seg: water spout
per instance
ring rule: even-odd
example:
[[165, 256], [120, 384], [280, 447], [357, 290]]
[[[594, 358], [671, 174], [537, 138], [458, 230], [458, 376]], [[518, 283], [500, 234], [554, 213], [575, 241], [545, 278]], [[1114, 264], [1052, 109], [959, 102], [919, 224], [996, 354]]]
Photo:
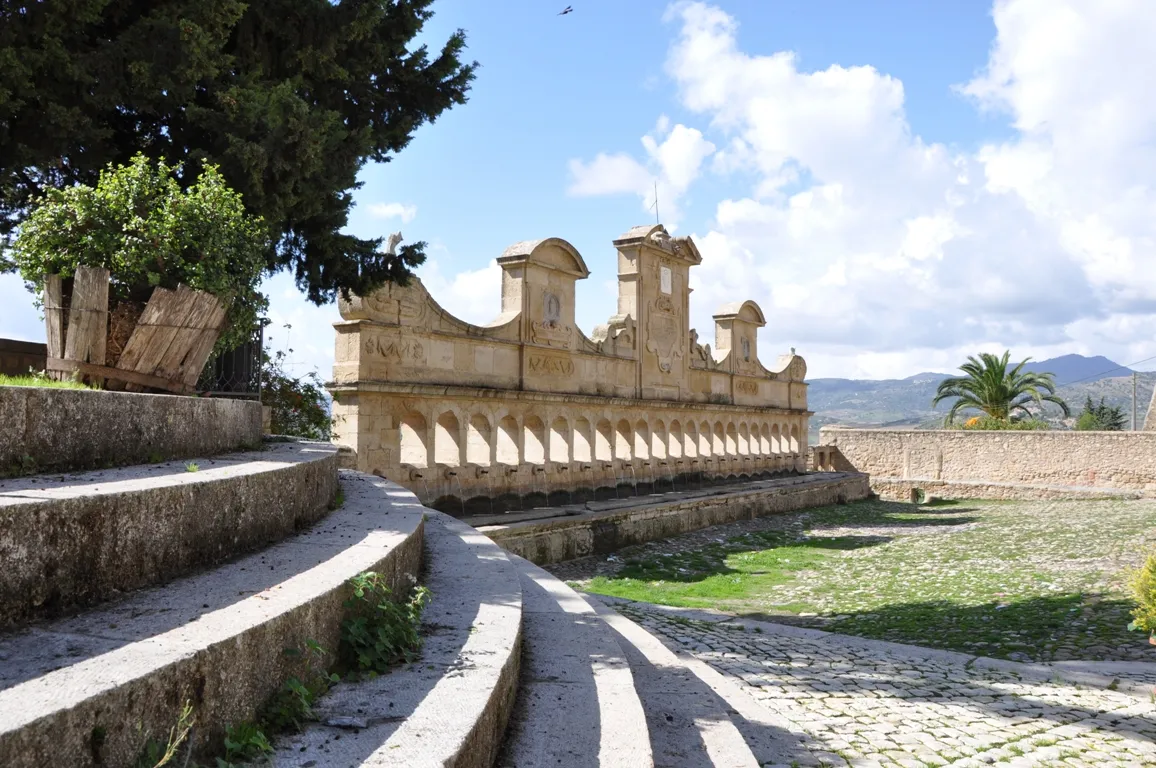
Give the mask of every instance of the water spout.
[[487, 494], [489, 502], [490, 514], [494, 515], [494, 503], [493, 478], [488, 468], [479, 466], [476, 469], [476, 478], [480, 478], [484, 476], [486, 478]]
[[[567, 482], [567, 488], [569, 500], [569, 504], [573, 505], [573, 482]], [[569, 466], [564, 464], [557, 464], [555, 468], [557, 473], [565, 473], [569, 471]], [[569, 475], [566, 475], [567, 479], [569, 479]]]
[[633, 462], [630, 462], [629, 466], [632, 476], [634, 493], [634, 497], [638, 495], [637, 479]]
[[618, 474], [615, 466], [613, 462], [607, 462], [602, 465], [603, 470], [609, 470], [613, 478], [614, 487], [616, 499], [619, 499], [618, 482]]

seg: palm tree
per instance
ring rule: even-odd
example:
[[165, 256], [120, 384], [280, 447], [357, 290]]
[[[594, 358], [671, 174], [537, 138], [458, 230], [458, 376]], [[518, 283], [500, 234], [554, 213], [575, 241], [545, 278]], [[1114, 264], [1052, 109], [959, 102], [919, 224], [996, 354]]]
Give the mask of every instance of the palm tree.
[[1027, 358], [1009, 371], [1008, 366], [1010, 351], [1005, 351], [1001, 358], [989, 353], [981, 353], [978, 358], [971, 356], [960, 368], [967, 376], [948, 378], [941, 382], [932, 403], [933, 407], [947, 398], [957, 398], [945, 419], [945, 425], [950, 425], [959, 411], [967, 409], [978, 409], [993, 418], [1009, 421], [1017, 414], [1021, 417], [1032, 415], [1026, 406], [1033, 402], [1039, 405], [1046, 401], [1057, 404], [1067, 417], [1070, 413], [1067, 404], [1055, 394], [1054, 374], [1050, 373], [1023, 372], [1022, 368], [1031, 358]]

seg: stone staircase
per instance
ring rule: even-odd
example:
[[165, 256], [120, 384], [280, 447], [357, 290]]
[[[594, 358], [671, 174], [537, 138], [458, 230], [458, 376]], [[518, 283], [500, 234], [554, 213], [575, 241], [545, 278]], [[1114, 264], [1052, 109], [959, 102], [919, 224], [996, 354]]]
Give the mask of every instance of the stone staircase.
[[707, 667], [679, 654], [609, 606], [577, 593], [544, 570], [500, 548], [473, 528], [419, 504], [413, 494], [383, 479], [337, 468], [333, 446], [303, 442], [267, 443], [262, 450], [126, 468], [0, 481], [0, 763], [7, 768], [43, 766], [135, 766], [145, 741], [168, 736], [187, 701], [196, 715], [188, 740], [205, 762], [222, 741], [226, 725], [248, 720], [300, 669], [301, 660], [285, 651], [313, 642], [336, 649], [349, 578], [368, 570], [381, 572], [396, 593], [420, 578], [432, 595], [424, 616], [422, 658], [375, 679], [337, 684], [314, 706], [314, 718], [300, 733], [279, 736], [266, 764], [281, 766], [436, 766], [542, 768], [549, 766], [755, 766], [776, 762], [775, 723], [765, 710]]

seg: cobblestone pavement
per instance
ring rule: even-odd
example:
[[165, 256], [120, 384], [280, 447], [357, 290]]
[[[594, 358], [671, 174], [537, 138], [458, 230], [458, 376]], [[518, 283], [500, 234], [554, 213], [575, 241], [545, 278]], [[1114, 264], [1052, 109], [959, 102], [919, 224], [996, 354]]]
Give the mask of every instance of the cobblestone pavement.
[[659, 637], [674, 650], [686, 652], [740, 683], [740, 688], [777, 716], [796, 741], [784, 765], [925, 766], [1156, 766], [1156, 707], [1150, 698], [1117, 690], [1081, 686], [1039, 674], [1027, 665], [999, 661], [988, 667], [967, 655], [892, 644], [758, 622], [694, 621], [683, 617], [702, 613], [620, 602], [613, 607]]

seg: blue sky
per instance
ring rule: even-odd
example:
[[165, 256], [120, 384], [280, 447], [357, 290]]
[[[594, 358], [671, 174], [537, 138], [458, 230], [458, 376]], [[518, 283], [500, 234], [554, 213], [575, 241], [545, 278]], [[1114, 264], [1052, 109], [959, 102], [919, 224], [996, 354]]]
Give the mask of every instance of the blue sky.
[[[442, 304], [470, 321], [487, 321], [498, 309], [495, 257], [515, 241], [558, 235], [576, 245], [593, 273], [579, 288], [578, 320], [587, 333], [614, 311], [614, 236], [652, 218], [647, 191], [657, 181], [663, 222], [695, 238], [705, 257], [693, 284], [692, 321], [709, 341], [713, 307], [727, 300], [754, 298], [769, 316], [761, 341], [767, 358], [795, 345], [815, 376], [887, 377], [955, 367], [967, 353], [1010, 347], [1017, 355], [1104, 354], [1126, 363], [1156, 354], [1156, 284], [1137, 278], [1140, 260], [1154, 239], [1151, 176], [1155, 115], [1136, 72], [1148, 69], [1156, 6], [1121, 0], [1108, 13], [1083, 0], [928, 1], [741, 0], [674, 4], [649, 0], [573, 0], [574, 13], [557, 16], [565, 2], [440, 0], [422, 37], [436, 48], [455, 27], [468, 31], [468, 56], [482, 64], [469, 101], [417, 132], [410, 146], [390, 163], [366, 168], [349, 229], [366, 236], [401, 230], [407, 241], [427, 240], [430, 262], [419, 273]], [[309, 307], [283, 275], [269, 280], [275, 347], [286, 345], [285, 322], [297, 369], [330, 373], [334, 307]], [[44, 331], [18, 280], [0, 276], [0, 336], [41, 339]], [[1104, 129], [1104, 114], [1130, 129]]]

